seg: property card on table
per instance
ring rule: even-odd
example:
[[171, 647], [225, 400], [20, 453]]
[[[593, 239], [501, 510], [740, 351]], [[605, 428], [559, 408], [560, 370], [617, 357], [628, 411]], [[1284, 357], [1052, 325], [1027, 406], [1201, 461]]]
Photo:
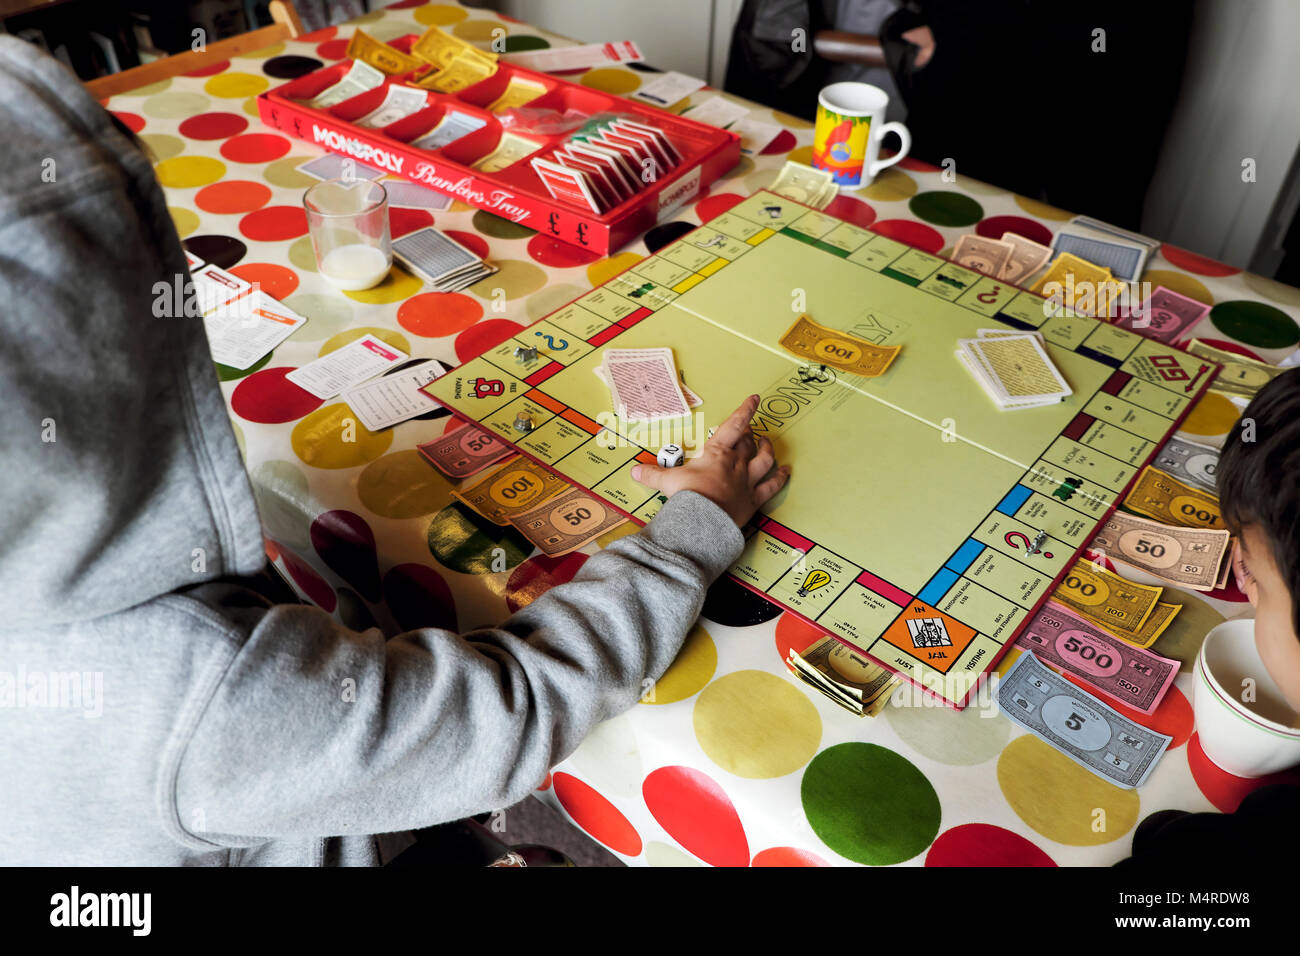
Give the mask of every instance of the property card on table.
[[367, 335], [287, 374], [285, 378], [322, 400], [332, 398], [341, 392], [378, 374], [409, 357], [373, 335]]
[[730, 101], [718, 96], [706, 101], [701, 105], [692, 107], [689, 111], [683, 114], [686, 118], [718, 127], [724, 128], [749, 115], [749, 110], [743, 105]]
[[215, 362], [239, 370], [247, 369], [276, 347], [308, 320], [258, 289], [251, 294], [219, 307], [203, 319], [211, 353]]
[[669, 71], [644, 84], [637, 90], [631, 94], [632, 97], [662, 107], [666, 107], [678, 102], [706, 85], [705, 81], [674, 71]]
[[438, 403], [420, 389], [445, 373], [447, 368], [435, 360], [427, 360], [347, 390], [341, 396], [369, 431], [377, 432], [439, 407]]
[[209, 265], [191, 273], [197, 302], [201, 313], [206, 314], [248, 293], [253, 288], [250, 283], [214, 265]]
[[620, 41], [608, 43], [510, 53], [503, 58], [504, 62], [540, 72], [555, 72], [585, 69], [619, 63], [636, 62], [644, 59], [642, 52], [633, 41]]
[[533, 168], [553, 198], [575, 205], [585, 207], [596, 213], [603, 212], [607, 206], [603, 196], [596, 189], [585, 172], [560, 165], [537, 157], [531, 161]]

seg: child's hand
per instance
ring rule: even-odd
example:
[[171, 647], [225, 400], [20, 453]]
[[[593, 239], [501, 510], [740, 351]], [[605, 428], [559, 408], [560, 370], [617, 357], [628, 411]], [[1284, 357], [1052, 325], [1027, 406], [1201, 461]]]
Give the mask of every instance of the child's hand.
[[765, 437], [755, 442], [749, 426], [760, 397], [752, 394], [716, 431], [698, 456], [675, 468], [641, 464], [634, 467], [631, 474], [634, 479], [667, 495], [683, 490], [695, 491], [722, 507], [738, 526], [743, 526], [759, 508], [775, 495], [785, 483], [790, 473], [789, 465], [777, 467], [771, 442]]

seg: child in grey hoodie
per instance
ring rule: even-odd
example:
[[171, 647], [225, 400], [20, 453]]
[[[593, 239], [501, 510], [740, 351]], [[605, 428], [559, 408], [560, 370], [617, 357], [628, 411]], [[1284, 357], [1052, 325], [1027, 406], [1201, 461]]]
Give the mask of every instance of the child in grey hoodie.
[[460, 635], [429, 627], [394, 636], [349, 630], [316, 606], [272, 604], [238, 580], [262, 570], [265, 559], [258, 515], [198, 319], [153, 317], [154, 284], [186, 274], [186, 261], [150, 164], [71, 74], [24, 42], [0, 36], [0, 448], [0, 864], [366, 864], [378, 862], [377, 834], [423, 827], [512, 804], [525, 796], [600, 722], [636, 704], [644, 680], [663, 674], [701, 608], [706, 587], [740, 554], [742, 525], [787, 479], [765, 440], [756, 446], [747, 427], [758, 397], [748, 399], [690, 464], [669, 471], [642, 465], [639, 480], [672, 495], [649, 526], [594, 555], [571, 582], [554, 588], [501, 625]]

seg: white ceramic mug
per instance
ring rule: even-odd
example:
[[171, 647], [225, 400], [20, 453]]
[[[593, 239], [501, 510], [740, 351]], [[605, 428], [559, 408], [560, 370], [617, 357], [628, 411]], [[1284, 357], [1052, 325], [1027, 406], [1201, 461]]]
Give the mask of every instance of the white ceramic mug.
[[1255, 644], [1253, 619], [1238, 619], [1222, 623], [1209, 632], [1197, 656], [1195, 668], [1194, 701], [1195, 724], [1200, 743], [1207, 757], [1223, 770], [1240, 777], [1262, 777], [1300, 763], [1300, 717], [1291, 708], [1262, 663]]
[[[829, 85], [820, 91], [813, 145], [813, 166], [831, 172], [836, 183], [842, 186], [855, 187], [869, 184], [880, 171], [906, 157], [911, 145], [911, 134], [902, 123], [883, 121], [890, 98], [884, 90], [866, 83], [847, 81]], [[881, 143], [885, 135], [891, 131], [897, 133], [901, 141], [899, 152], [887, 159], [878, 160]]]

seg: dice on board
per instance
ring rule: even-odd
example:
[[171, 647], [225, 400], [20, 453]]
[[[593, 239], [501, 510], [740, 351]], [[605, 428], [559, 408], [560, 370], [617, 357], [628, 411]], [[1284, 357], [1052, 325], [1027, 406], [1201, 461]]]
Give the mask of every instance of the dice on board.
[[661, 467], [668, 468], [677, 467], [684, 464], [684, 452], [682, 448], [675, 444], [667, 444], [658, 451], [657, 457], [658, 463]]

